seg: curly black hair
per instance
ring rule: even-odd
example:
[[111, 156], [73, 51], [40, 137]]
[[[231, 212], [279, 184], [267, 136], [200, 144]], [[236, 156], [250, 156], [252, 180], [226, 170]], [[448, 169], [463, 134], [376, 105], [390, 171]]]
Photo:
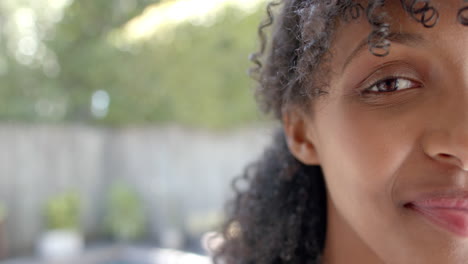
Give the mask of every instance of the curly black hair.
[[[275, 264], [298, 263], [320, 263], [320, 258], [324, 248], [327, 218], [326, 205], [326, 188], [322, 171], [320, 166], [309, 166], [300, 162], [289, 152], [283, 130], [279, 128], [273, 138], [271, 145], [259, 160], [246, 168], [245, 173], [234, 180], [233, 185], [236, 195], [227, 208], [228, 218], [221, 233], [225, 242], [215, 251], [214, 263], [237, 264]], [[255, 64], [250, 73], [258, 82], [256, 93], [257, 100], [265, 113], [271, 114], [280, 121], [284, 110], [291, 105], [305, 107], [316, 98], [327, 93], [327, 64], [331, 56], [329, 49], [338, 21], [349, 21], [365, 15], [372, 28], [368, 38], [369, 51], [376, 56], [386, 56], [390, 51], [391, 43], [387, 38], [390, 33], [389, 17], [383, 8], [387, 1], [383, 0], [369, 0], [366, 6], [354, 0], [285, 0], [277, 2], [272, 2], [267, 5], [267, 18], [259, 25], [260, 50], [250, 57]], [[439, 19], [439, 13], [429, 0], [400, 0], [402, 8], [409, 16], [426, 28], [435, 27]], [[460, 0], [462, 6], [457, 15], [458, 22], [468, 27], [468, 0]], [[266, 30], [273, 24], [273, 29], [269, 38]], [[240, 188], [241, 184], [249, 186], [245, 189]]]

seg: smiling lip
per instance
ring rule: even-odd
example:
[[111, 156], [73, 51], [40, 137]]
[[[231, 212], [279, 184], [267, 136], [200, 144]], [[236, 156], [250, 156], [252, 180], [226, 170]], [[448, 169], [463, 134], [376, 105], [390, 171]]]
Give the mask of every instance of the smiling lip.
[[468, 237], [468, 195], [453, 195], [450, 197], [440, 197], [426, 198], [411, 202], [405, 205], [405, 207], [411, 209], [425, 217], [431, 222], [447, 230], [460, 236]]

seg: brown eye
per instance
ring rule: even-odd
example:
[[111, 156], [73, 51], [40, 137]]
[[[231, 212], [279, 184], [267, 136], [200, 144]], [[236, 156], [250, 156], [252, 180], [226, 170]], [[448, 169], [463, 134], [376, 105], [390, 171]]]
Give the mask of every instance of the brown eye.
[[365, 90], [365, 92], [378, 93], [393, 92], [398, 90], [402, 90], [416, 87], [418, 86], [416, 83], [410, 80], [403, 78], [389, 78], [377, 82]]

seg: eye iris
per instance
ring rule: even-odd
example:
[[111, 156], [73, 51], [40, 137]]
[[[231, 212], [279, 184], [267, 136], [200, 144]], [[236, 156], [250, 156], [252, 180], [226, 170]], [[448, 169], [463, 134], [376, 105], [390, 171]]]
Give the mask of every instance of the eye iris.
[[378, 91], [385, 92], [390, 92], [394, 91], [399, 87], [398, 83], [398, 79], [387, 79], [389, 80], [385, 80], [378, 84], [377, 83], [377, 87]]

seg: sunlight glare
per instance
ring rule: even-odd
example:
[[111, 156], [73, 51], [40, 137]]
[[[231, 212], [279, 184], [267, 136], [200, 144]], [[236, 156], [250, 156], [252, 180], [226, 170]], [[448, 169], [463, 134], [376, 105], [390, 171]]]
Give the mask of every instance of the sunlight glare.
[[166, 1], [149, 7], [139, 16], [129, 21], [123, 28], [123, 38], [131, 42], [143, 40], [153, 36], [157, 32], [159, 33], [181, 23], [187, 21], [199, 25], [209, 24], [215, 16], [227, 6], [232, 6], [240, 9], [245, 13], [252, 12], [260, 4], [265, 2], [265, 0], [179, 0], [177, 1]]

